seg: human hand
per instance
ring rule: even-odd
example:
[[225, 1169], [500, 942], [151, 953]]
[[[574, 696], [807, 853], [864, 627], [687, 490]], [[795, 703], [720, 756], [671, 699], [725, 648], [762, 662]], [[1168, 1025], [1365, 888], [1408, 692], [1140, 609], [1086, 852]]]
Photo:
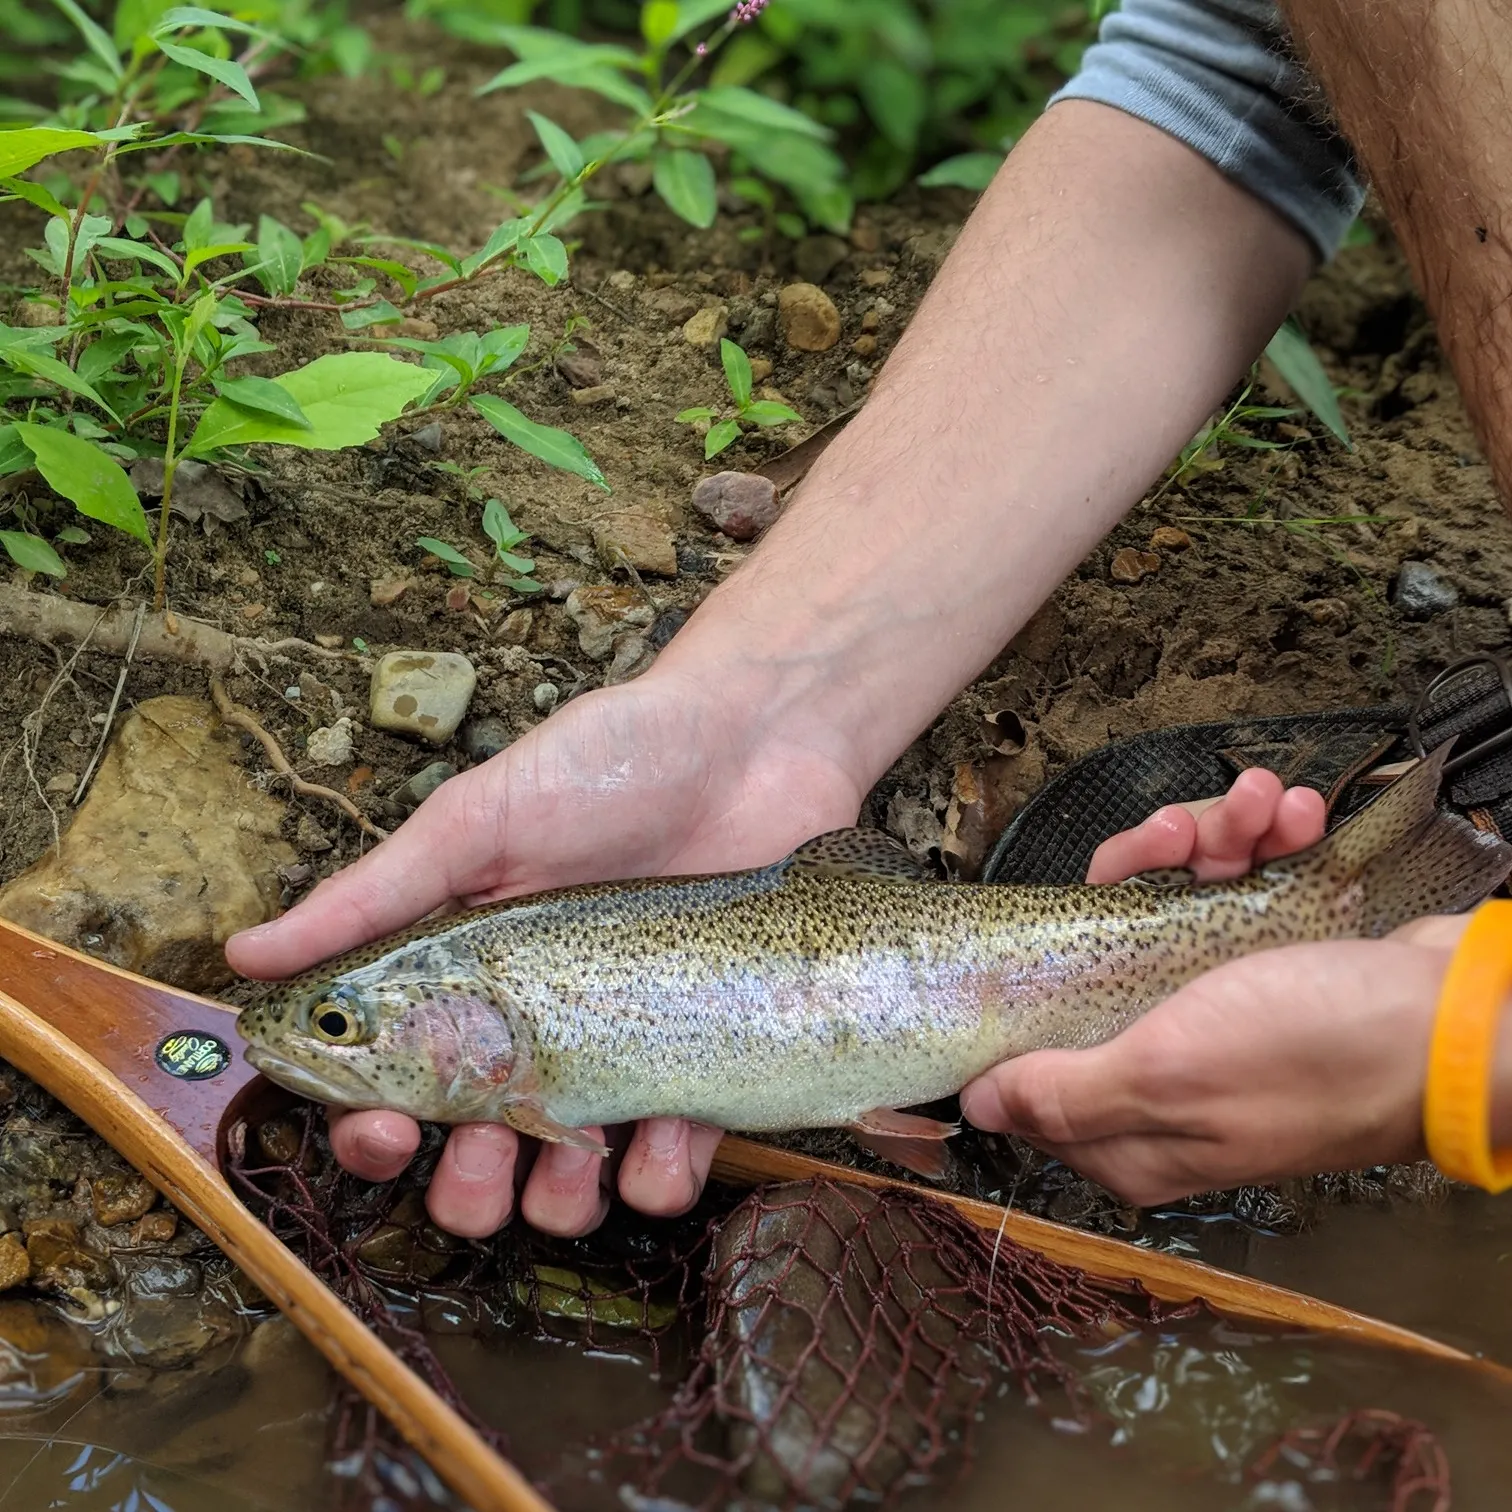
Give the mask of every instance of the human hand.
[[[993, 1069], [963, 1091], [962, 1110], [979, 1127], [1016, 1133], [1132, 1202], [1147, 1206], [1207, 1189], [1422, 1157], [1422, 1093], [1437, 994], [1463, 919], [1429, 919], [1407, 926], [1386, 940], [1313, 943], [1269, 950], [1228, 963], [1193, 981], [1112, 1040], [1090, 1050], [1033, 1052]], [[1323, 804], [1318, 795], [1286, 791], [1272, 773], [1250, 770], [1237, 780], [1229, 795], [1197, 816], [1167, 808], [1098, 849], [1088, 880], [1109, 881], [1158, 866], [1188, 865], [1204, 880], [1243, 873], [1252, 862], [1311, 844], [1323, 833]]]
[[[814, 834], [853, 823], [863, 794], [840, 762], [811, 745], [784, 743], [697, 684], [655, 667], [639, 679], [574, 700], [499, 755], [442, 785], [394, 835], [274, 922], [233, 936], [226, 948], [231, 966], [251, 978], [279, 978], [406, 926], [446, 903], [472, 904], [582, 882], [635, 876], [727, 870], [774, 861]], [[507, 1222], [515, 1206], [516, 1170], [534, 1147], [505, 1125], [475, 1124], [453, 1129], [427, 1192], [427, 1209], [438, 1226], [467, 1237], [484, 1237]], [[624, 1146], [616, 1177], [623, 1200], [650, 1214], [683, 1212], [698, 1199], [720, 1132], [669, 1118], [639, 1124]], [[594, 1229], [608, 1210], [611, 1164], [591, 1152], [546, 1144], [535, 1155], [518, 1202], [525, 1221], [549, 1232], [570, 1237]], [[332, 1112], [331, 1143], [343, 1166], [372, 1181], [393, 1179], [413, 1157], [421, 1136], [416, 1122], [394, 1112]]]

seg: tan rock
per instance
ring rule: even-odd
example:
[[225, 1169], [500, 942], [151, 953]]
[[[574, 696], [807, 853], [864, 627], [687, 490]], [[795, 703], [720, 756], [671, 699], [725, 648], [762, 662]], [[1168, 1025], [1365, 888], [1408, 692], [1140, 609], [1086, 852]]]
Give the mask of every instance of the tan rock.
[[584, 585], [573, 590], [565, 600], [564, 610], [577, 626], [580, 649], [592, 660], [602, 661], [610, 658], [616, 636], [627, 626], [648, 627], [656, 614], [637, 588], [612, 585]]
[[678, 569], [675, 541], [665, 522], [641, 511], [625, 511], [599, 518], [592, 527], [592, 536], [596, 552], [607, 568], [615, 568], [626, 562], [640, 572], [666, 577], [676, 576]]
[[682, 332], [685, 342], [698, 347], [707, 347], [716, 344], [727, 331], [727, 311], [723, 305], [716, 305], [698, 311], [683, 324]]
[[237, 748], [211, 705], [200, 700], [170, 696], [147, 700], [124, 720], [83, 803], [60, 845], [0, 892], [0, 915], [51, 938], [137, 972], [193, 990], [209, 990], [233, 979], [221, 952], [228, 935], [275, 916], [280, 890], [277, 870], [299, 858], [279, 836], [284, 804], [254, 788], [235, 759]]
[[1149, 543], [1150, 548], [1155, 551], [1164, 550], [1174, 552], [1181, 552], [1190, 548], [1193, 543], [1189, 534], [1178, 527], [1164, 525], [1155, 529], [1151, 536]]
[[749, 357], [753, 382], [763, 382], [772, 375], [774, 369], [772, 361], [763, 357]]
[[371, 682], [369, 716], [372, 727], [439, 745], [450, 739], [462, 721], [476, 687], [476, 672], [470, 661], [460, 653], [422, 650], [401, 650], [385, 654], [375, 666]]
[[838, 342], [841, 332], [840, 315], [833, 302], [823, 290], [814, 284], [794, 283], [780, 290], [778, 307], [780, 328], [786, 345], [796, 350], [815, 352], [827, 351]]
[[614, 402], [616, 395], [615, 387], [611, 384], [600, 384], [584, 388], [573, 390], [570, 395], [571, 402], [578, 407], [587, 407]]
[[134, 1172], [119, 1172], [103, 1175], [91, 1183], [91, 1202], [95, 1220], [103, 1227], [111, 1227], [141, 1218], [152, 1206], [156, 1198], [156, 1191], [146, 1179]]
[[170, 1210], [160, 1210], [155, 1212], [149, 1212], [139, 1219], [131, 1232], [132, 1245], [167, 1243], [175, 1237], [178, 1227], [178, 1216]]
[[858, 337], [852, 344], [853, 351], [860, 357], [871, 357], [876, 353], [878, 345], [876, 335], [866, 333]]
[[0, 1292], [23, 1284], [29, 1279], [31, 1271], [29, 1255], [19, 1236], [13, 1232], [0, 1236]]
[[892, 275], [890, 269], [881, 268], [864, 269], [858, 277], [863, 286], [870, 288], [879, 288], [884, 287], [890, 283]]
[[1115, 582], [1134, 584], [1159, 570], [1161, 563], [1160, 557], [1153, 552], [1126, 547], [1116, 552], [1110, 565], [1110, 575]]
[[369, 601], [375, 607], [388, 607], [399, 601], [413, 585], [414, 579], [400, 575], [373, 580], [370, 585]]

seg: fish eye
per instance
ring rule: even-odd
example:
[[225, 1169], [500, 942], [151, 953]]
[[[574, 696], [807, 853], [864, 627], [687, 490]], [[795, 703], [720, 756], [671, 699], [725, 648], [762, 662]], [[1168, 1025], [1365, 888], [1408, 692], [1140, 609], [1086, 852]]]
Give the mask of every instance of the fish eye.
[[345, 1045], [357, 1043], [363, 1036], [363, 1023], [359, 1015], [346, 1005], [327, 999], [315, 1005], [310, 1012], [310, 1027], [317, 1037], [330, 1044]]

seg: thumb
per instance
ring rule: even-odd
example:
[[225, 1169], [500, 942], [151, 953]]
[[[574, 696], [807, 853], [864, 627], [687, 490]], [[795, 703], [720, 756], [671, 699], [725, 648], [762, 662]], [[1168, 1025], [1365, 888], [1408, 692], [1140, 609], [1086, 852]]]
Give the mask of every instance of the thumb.
[[1139, 1088], [1115, 1040], [1089, 1050], [1049, 1050], [1033, 1052], [1001, 1064], [975, 1080], [960, 1094], [963, 1115], [978, 1128], [1020, 1135], [1032, 1142], [1065, 1146], [1132, 1133], [1157, 1131], [1163, 1126]]

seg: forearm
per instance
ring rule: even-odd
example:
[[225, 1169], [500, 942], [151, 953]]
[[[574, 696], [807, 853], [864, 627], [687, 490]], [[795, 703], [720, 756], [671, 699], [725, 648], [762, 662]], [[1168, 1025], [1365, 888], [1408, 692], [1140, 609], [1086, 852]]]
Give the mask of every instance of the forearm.
[[1286, 222], [1168, 135], [1108, 107], [1074, 101], [1053, 108], [1025, 137], [976, 211], [860, 416], [826, 453], [770, 535], [662, 655], [663, 673], [724, 682], [730, 696], [758, 713], [763, 731], [823, 751], [868, 787], [961, 686], [985, 666], [1103, 534], [1139, 499], [1275, 331], [1309, 272], [1311, 252]]

